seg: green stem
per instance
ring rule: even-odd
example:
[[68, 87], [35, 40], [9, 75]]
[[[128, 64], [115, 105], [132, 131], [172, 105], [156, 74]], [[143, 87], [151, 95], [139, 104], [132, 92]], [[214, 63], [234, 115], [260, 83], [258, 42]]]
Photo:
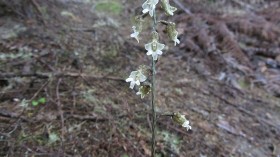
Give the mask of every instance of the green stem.
[[151, 156], [154, 157], [155, 155], [155, 145], [156, 141], [155, 137], [156, 132], [155, 128], [156, 130], [156, 118], [155, 103], [155, 62], [152, 57], [152, 72], [153, 70], [152, 75], [152, 103], [151, 101], [152, 109], [152, 152]]
[[[151, 86], [152, 90], [152, 98], [151, 102], [152, 108], [152, 149], [151, 156], [154, 157], [155, 157], [155, 153], [156, 137], [156, 119], [155, 102], [155, 73], [156, 69], [155, 62], [152, 57], [152, 88]], [[156, 16], [155, 11], [154, 9], [153, 22], [153, 31], [156, 31], [156, 26], [157, 22], [156, 21]]]

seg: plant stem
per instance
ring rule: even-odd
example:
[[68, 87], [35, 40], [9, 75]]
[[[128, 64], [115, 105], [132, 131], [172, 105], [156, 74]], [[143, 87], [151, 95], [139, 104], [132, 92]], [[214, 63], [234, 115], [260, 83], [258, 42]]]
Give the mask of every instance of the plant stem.
[[[152, 98], [151, 102], [152, 108], [152, 147], [151, 156], [154, 157], [155, 157], [155, 153], [156, 137], [156, 119], [155, 102], [155, 71], [156, 69], [155, 62], [152, 57], [152, 88], [151, 86], [152, 90]], [[153, 19], [153, 31], [156, 31], [156, 17], [155, 10], [152, 12], [154, 12]]]
[[155, 138], [156, 134], [155, 136], [156, 130], [155, 131], [156, 127], [155, 129], [156, 125], [156, 118], [155, 103], [155, 62], [152, 58], [152, 103], [151, 101], [152, 107], [152, 152], [151, 156], [154, 157], [155, 155], [155, 146], [156, 140]]

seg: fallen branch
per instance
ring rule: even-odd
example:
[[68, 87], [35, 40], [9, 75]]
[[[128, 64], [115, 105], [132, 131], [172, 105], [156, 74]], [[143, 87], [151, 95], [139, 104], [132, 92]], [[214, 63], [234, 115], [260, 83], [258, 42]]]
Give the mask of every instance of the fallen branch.
[[192, 15], [191, 11], [184, 6], [179, 0], [174, 0], [174, 3], [186, 13], [186, 14], [191, 15]]
[[252, 6], [241, 1], [237, 0], [232, 0], [233, 2], [241, 6], [242, 7], [243, 7], [248, 11], [256, 11], [256, 9]]
[[46, 23], [44, 19], [42, 11], [41, 12], [39, 4], [35, 1], [37, 0], [31, 0], [31, 3], [34, 7], [40, 16], [41, 17], [41, 21], [42, 21], [45, 26], [46, 24]]
[[64, 143], [65, 139], [64, 137], [65, 135], [65, 130], [64, 117], [62, 109], [63, 106], [62, 105], [60, 99], [59, 87], [62, 80], [61, 77], [58, 81], [56, 88], [56, 92], [57, 100], [56, 98], [57, 103], [55, 104], [57, 104], [57, 108], [59, 112], [61, 123], [61, 140], [62, 138], [61, 144], [62, 154], [64, 157], [65, 147]]
[[116, 81], [120, 81], [124, 82], [125, 80], [121, 78], [117, 77], [101, 76], [95, 76], [82, 73], [63, 72], [45, 73], [40, 73], [34, 72], [36, 73], [0, 73], [0, 77], [1, 79], [19, 77], [35, 77], [43, 79], [47, 79], [53, 77], [81, 77], [86, 78], [99, 79], [112, 80]]
[[[73, 114], [70, 112], [64, 112], [65, 114], [65, 119], [71, 118], [84, 121], [90, 121], [99, 122], [103, 122], [115, 119], [120, 119], [128, 117], [133, 117], [133, 114], [129, 112], [130, 113], [124, 113], [116, 116], [110, 117], [100, 117], [88, 115], [81, 115]], [[141, 110], [138, 110], [134, 111], [134, 114], [138, 114], [142, 113], [143, 115], [147, 113], [145, 110], [139, 109]]]
[[22, 120], [24, 122], [32, 122], [26, 118], [22, 116], [19, 116], [18, 114], [5, 110], [0, 110], [0, 116], [10, 118], [18, 118]]

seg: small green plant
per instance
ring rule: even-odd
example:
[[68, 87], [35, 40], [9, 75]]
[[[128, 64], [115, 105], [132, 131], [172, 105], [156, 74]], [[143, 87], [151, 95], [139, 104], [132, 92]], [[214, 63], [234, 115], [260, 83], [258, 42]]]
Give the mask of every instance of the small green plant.
[[48, 143], [51, 144], [52, 144], [60, 140], [59, 136], [55, 133], [50, 133], [48, 139]]
[[182, 141], [176, 134], [173, 134], [167, 131], [165, 131], [161, 132], [161, 133], [163, 137], [163, 141], [164, 141], [166, 146], [170, 148], [170, 149], [178, 154], [180, 153], [179, 151], [180, 145]]
[[98, 11], [106, 12], [111, 13], [117, 15], [119, 15], [123, 9], [123, 8], [120, 2], [116, 1], [112, 1], [112, 0], [110, 1], [102, 1], [96, 4], [95, 6], [95, 10]]
[[40, 105], [41, 104], [45, 104], [46, 102], [46, 98], [42, 97], [36, 100], [32, 100], [31, 104], [33, 105], [31, 106], [35, 106], [33, 107]]
[[[176, 30], [176, 25], [175, 23], [162, 20], [157, 20], [156, 15], [156, 7], [160, 0], [146, 0], [142, 6], [143, 10], [143, 14], [135, 17], [135, 24], [132, 28], [133, 32], [131, 35], [131, 37], [136, 39], [139, 44], [140, 40], [139, 37], [143, 26], [144, 18], [149, 17], [148, 14], [152, 19], [153, 23], [151, 24], [153, 25], [151, 33], [151, 41], [143, 46], [147, 51], [146, 55], [151, 56], [151, 67], [144, 65], [140, 65], [137, 70], [131, 72], [129, 76], [126, 80], [126, 82], [130, 82], [130, 88], [134, 89], [135, 85], [138, 86], [138, 91], [136, 94], [141, 96], [142, 100], [147, 95], [151, 94], [152, 121], [152, 141], [151, 156], [155, 157], [156, 123], [156, 106], [155, 102], [156, 98], [155, 97], [156, 65], [165, 48], [165, 45], [159, 42], [159, 36], [157, 30], [157, 25], [162, 24], [165, 26], [167, 34], [170, 40], [174, 41], [174, 46], [181, 43], [178, 38], [178, 33]], [[191, 129], [190, 123], [184, 116], [179, 113], [174, 113], [167, 115], [164, 115], [172, 117], [173, 121], [181, 126], [186, 128], [187, 130]], [[175, 11], [178, 9], [170, 5], [169, 0], [161, 0], [161, 5], [166, 15], [173, 16]]]

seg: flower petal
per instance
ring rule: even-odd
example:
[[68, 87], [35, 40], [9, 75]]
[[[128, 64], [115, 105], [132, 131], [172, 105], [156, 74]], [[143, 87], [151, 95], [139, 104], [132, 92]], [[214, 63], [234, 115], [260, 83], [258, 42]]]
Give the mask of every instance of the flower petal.
[[131, 37], [136, 39], [139, 44], [139, 39], [138, 38], [139, 32], [134, 32], [136, 33], [133, 33], [130, 35]]
[[158, 0], [152, 0], [152, 3], [155, 5], [160, 1]]
[[128, 78], [127, 77], [126, 82], [130, 82], [134, 80], [133, 78]]
[[145, 54], [150, 55], [154, 54], [153, 53], [153, 51], [149, 51]]
[[163, 50], [165, 46], [164, 44], [158, 43], [157, 44], [157, 49], [159, 50]]
[[156, 7], [156, 3], [157, 4], [159, 0], [148, 0], [142, 5], [143, 11], [141, 12], [145, 13], [149, 12], [149, 13], [152, 18], [153, 14], [153, 13]]
[[131, 81], [130, 86], [131, 89], [133, 89], [135, 85], [135, 82], [133, 81]]
[[154, 9], [150, 9], [149, 12], [150, 16], [153, 17], [153, 13]]
[[148, 0], [145, 2], [144, 2], [142, 6], [143, 10], [142, 12], [145, 13], [149, 12], [149, 8], [148, 10], [149, 7]]
[[132, 26], [133, 31], [136, 32], [136, 26]]
[[175, 44], [180, 44], [180, 43], [179, 39], [176, 38], [174, 42], [175, 47], [177, 45]]
[[163, 52], [159, 50], [157, 50], [156, 53], [158, 55], [162, 55]]
[[138, 79], [137, 81], [136, 79], [135, 84], [139, 86], [140, 85], [140, 81]]
[[139, 34], [139, 32], [135, 32], [130, 35], [130, 36], [134, 38], [137, 38]]
[[141, 73], [141, 75], [139, 77], [140, 82], [144, 82], [147, 78], [146, 76]]
[[158, 56], [156, 53], [152, 53], [153, 60], [157, 60]]
[[129, 77], [131, 78], [135, 78], [138, 72], [139, 71], [132, 71]]
[[152, 43], [147, 43], [149, 44], [145, 44], [145, 49], [148, 51], [152, 50]]
[[184, 126], [187, 130], [191, 129], [191, 125], [190, 127], [189, 122], [187, 119], [182, 125], [183, 128]]
[[150, 11], [148, 10], [150, 9], [143, 9], [143, 11], [142, 11], [144, 14]]

